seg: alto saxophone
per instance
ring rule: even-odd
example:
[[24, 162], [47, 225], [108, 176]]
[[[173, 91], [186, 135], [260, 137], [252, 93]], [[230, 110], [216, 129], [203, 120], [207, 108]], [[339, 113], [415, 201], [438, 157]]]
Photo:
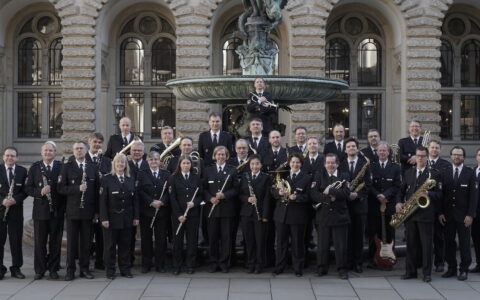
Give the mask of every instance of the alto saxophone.
[[[86, 178], [87, 180], [86, 167], [86, 163], [83, 168], [82, 178], [81, 185], [86, 185], [87, 183]], [[85, 191], [82, 191], [80, 202], [80, 204], [79, 208], [83, 209], [84, 207], [84, 201]]]
[[397, 228], [411, 215], [419, 208], [427, 208], [430, 204], [430, 198], [426, 195], [421, 195], [425, 192], [431, 189], [436, 186], [436, 180], [431, 179], [431, 173], [429, 173], [429, 177], [427, 179], [414, 193], [410, 198], [406, 200], [406, 201], [399, 212], [394, 214], [391, 219], [390, 224], [392, 227]]
[[[245, 174], [246, 176], [247, 181], [249, 190], [250, 197], [252, 197], [256, 198], [256, 196], [251, 182], [248, 174]], [[261, 219], [258, 208], [257, 203], [258, 202], [256, 202], [252, 204], [254, 205], [257, 216], [258, 221], [262, 220]]]
[[[48, 180], [48, 179], [45, 172], [44, 167], [41, 167], [41, 171], [42, 177], [43, 187], [49, 185]], [[48, 193], [44, 195], [47, 197], [47, 198], [49, 205], [50, 212], [53, 212], [53, 200], [51, 194], [51, 192]]]
[[359, 182], [364, 179], [365, 174], [370, 164], [370, 160], [364, 155], [362, 151], [358, 152], [365, 158], [366, 162], [360, 171], [350, 184], [350, 191], [356, 193], [357, 193], [364, 188], [365, 184], [365, 182]]
[[[15, 184], [15, 177], [14, 175], [6, 198], [10, 199], [13, 198], [13, 192]], [[5, 210], [3, 219], [3, 223], [4, 222], [8, 221], [6, 220], [10, 207], [9, 205]]]

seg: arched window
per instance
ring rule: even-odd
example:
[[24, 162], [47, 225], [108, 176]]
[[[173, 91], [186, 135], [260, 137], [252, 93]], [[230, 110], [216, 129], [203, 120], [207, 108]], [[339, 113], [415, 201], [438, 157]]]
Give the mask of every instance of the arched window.
[[441, 87], [440, 92], [442, 96], [440, 103], [441, 107], [439, 114], [441, 118], [440, 125], [441, 130], [440, 135], [441, 139], [457, 141], [467, 140], [476, 140], [480, 139], [480, 20], [467, 13], [455, 12], [447, 15], [442, 26], [442, 44], [440, 49], [441, 53], [441, 80], [440, 78]]
[[376, 22], [372, 18], [354, 13], [350, 13], [332, 20], [327, 26], [326, 58], [326, 77], [347, 80], [351, 87], [335, 99], [326, 102], [326, 128], [327, 138], [333, 138], [332, 130], [335, 124], [341, 124], [345, 126], [346, 135], [355, 136], [361, 139], [366, 139], [369, 128], [377, 128], [381, 134], [383, 125], [382, 120], [384, 105], [385, 84], [383, 79], [384, 67], [383, 34]]
[[[125, 103], [125, 115], [132, 120], [132, 131], [144, 136], [146, 139], [159, 137], [162, 126], [167, 126], [175, 127], [175, 99], [170, 89], [167, 89], [165, 85], [167, 81], [176, 77], [176, 46], [174, 29], [166, 19], [156, 13], [144, 12], [131, 17], [125, 21], [120, 31], [119, 42], [119, 84], [117, 88], [117, 95]], [[137, 89], [141, 85], [141, 91]]]
[[16, 36], [17, 44], [17, 75], [14, 87], [16, 102], [16, 138], [60, 138], [63, 133], [62, 128], [62, 102], [61, 95], [62, 69], [62, 39], [60, 35], [61, 28], [59, 18], [48, 12], [42, 12], [25, 20]]

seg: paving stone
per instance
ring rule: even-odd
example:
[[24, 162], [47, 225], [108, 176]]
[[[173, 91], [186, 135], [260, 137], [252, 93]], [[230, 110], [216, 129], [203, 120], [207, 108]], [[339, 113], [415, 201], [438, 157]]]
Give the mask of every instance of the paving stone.
[[228, 300], [246, 300], [244, 299], [253, 300], [271, 300], [272, 298], [270, 294], [271, 293], [229, 293], [228, 298]]
[[272, 299], [275, 300], [290, 300], [295, 299], [310, 300], [310, 299], [314, 300], [315, 296], [311, 288], [307, 289], [303, 289], [281, 288], [273, 288], [272, 286]]
[[227, 279], [201, 278], [192, 278], [189, 285], [189, 289], [200, 288], [210, 288], [217, 289], [221, 288], [228, 289], [229, 285], [229, 280]]
[[363, 289], [390, 289], [392, 288], [389, 282], [384, 278], [368, 277], [369, 278], [363, 277], [365, 278], [350, 278], [350, 282], [353, 287], [353, 288], [358, 289], [362, 288]]
[[188, 286], [188, 282], [186, 283], [160, 283], [156, 281], [154, 282], [150, 283], [142, 296], [150, 297], [154, 296], [157, 297], [159, 296], [164, 297], [181, 297], [183, 298], [186, 292]]
[[97, 299], [102, 300], [109, 300], [113, 299], [118, 300], [126, 300], [139, 299], [142, 294], [144, 290], [145, 289], [113, 289], [107, 288], [99, 295]]
[[301, 290], [307, 289], [311, 289], [311, 285], [309, 279], [305, 278], [280, 278], [276, 277], [276, 278], [270, 280], [271, 284], [271, 288], [273, 292], [274, 289], [303, 289]]
[[196, 287], [198, 288], [190, 288], [188, 289], [184, 299], [187, 300], [213, 300], [211, 299], [217, 300], [228, 299], [228, 288], [202, 288]]
[[372, 289], [358, 288], [360, 289], [355, 289], [355, 290], [360, 298], [360, 299], [371, 300], [393, 300], [402, 299], [396, 292], [395, 290], [391, 289]]
[[326, 297], [330, 296], [331, 297], [356, 297], [356, 293], [349, 282], [341, 279], [341, 282], [330, 282], [312, 281], [312, 287], [315, 294], [317, 298], [320, 296]]
[[[402, 280], [399, 278], [390, 278], [389, 280], [393, 287], [397, 292], [399, 294], [405, 299], [443, 299], [442, 295], [431, 285], [423, 282], [420, 280]], [[436, 277], [435, 279], [432, 283], [436, 282]]]
[[457, 280], [456, 278], [436, 278], [430, 283], [435, 289], [440, 290], [467, 290], [471, 288], [468, 284], [467, 282]]
[[317, 294], [316, 299], [319, 300], [357, 300], [360, 298], [356, 297], [342, 297], [322, 296], [318, 296]]
[[14, 295], [11, 299], [29, 299], [29, 300], [33, 299], [37, 300], [44, 299], [52, 299], [62, 290], [68, 285], [68, 282], [62, 281], [55, 281], [37, 280], [39, 281], [34, 281], [23, 289]]
[[0, 295], [7, 294], [14, 294], [22, 289], [26, 286], [30, 284], [31, 284], [32, 281], [28, 280], [22, 280], [16, 279], [12, 280], [8, 279], [5, 279], [1, 281]]
[[183, 295], [182, 297], [166, 297], [160, 296], [158, 297], [143, 297], [139, 299], [144, 300], [181, 300], [183, 299]]
[[231, 279], [229, 289], [230, 295], [233, 293], [263, 293], [270, 294], [270, 281], [267, 279]]
[[96, 296], [99, 294], [108, 286], [109, 282], [92, 282], [78, 281], [74, 281], [68, 285], [59, 293], [57, 297], [70, 296], [89, 296], [91, 295]]
[[122, 290], [131, 289], [145, 289], [152, 279], [151, 277], [139, 277], [129, 278], [117, 277], [116, 279], [112, 280], [107, 289], [124, 289]]
[[471, 300], [476, 299], [480, 299], [480, 294], [478, 291], [471, 289], [467, 290], [443, 290], [439, 291], [443, 296], [449, 300], [464, 300], [469, 299]]

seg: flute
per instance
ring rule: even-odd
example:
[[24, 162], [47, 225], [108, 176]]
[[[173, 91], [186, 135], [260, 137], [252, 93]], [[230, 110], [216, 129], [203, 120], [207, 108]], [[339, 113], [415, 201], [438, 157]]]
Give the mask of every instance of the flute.
[[[15, 184], [15, 176], [14, 176], [11, 183], [8, 193], [6, 198], [11, 199], [13, 196], [13, 191]], [[4, 222], [8, 221], [6, 220], [8, 212], [9, 212], [10, 206], [7, 206], [5, 210], [3, 219], [3, 223]]]
[[[155, 213], [152, 219], [150, 226], [150, 228], [153, 228], [155, 220], [159, 210], [159, 208], [156, 208]], [[159, 200], [160, 202], [162, 198], [165, 190], [166, 189], [167, 181], [165, 181], [160, 197]]]
[[[191, 201], [189, 202], [193, 203], [194, 200], [199, 189], [198, 186], [195, 191]], [[182, 226], [185, 221], [183, 222], [181, 222], [178, 227], [176, 232], [176, 236], [178, 235]], [[185, 212], [184, 213], [183, 217], [186, 218], [187, 215], [189, 211], [190, 207], [187, 207]]]
[[[226, 183], [227, 183], [230, 176], [230, 174], [228, 174], [222, 187], [220, 191], [218, 192], [223, 193], [224, 187], [225, 189]], [[212, 213], [215, 208], [217, 204], [213, 204], [208, 216], [208, 218], [210, 218]]]
[[[253, 187], [252, 185], [249, 177], [247, 173], [246, 176], [246, 177], [249, 190], [250, 196], [256, 198], [256, 196], [254, 192]], [[261, 219], [260, 215], [259, 213], [257, 204], [256, 202], [251, 205], [254, 205], [258, 220], [259, 222]]]

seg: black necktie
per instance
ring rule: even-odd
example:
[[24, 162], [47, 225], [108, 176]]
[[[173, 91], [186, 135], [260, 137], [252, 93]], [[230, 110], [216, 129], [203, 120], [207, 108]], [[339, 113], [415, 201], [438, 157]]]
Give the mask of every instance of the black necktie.
[[294, 173], [292, 175], [292, 180], [295, 180], [297, 175], [298, 174]]
[[381, 164], [382, 169], [386, 168], [385, 167], [385, 163], [383, 161]]
[[188, 174], [185, 174], [185, 180], [188, 180]]
[[414, 140], [414, 144], [417, 145], [417, 141], [418, 141], [416, 137]]
[[47, 165], [47, 172], [50, 173], [51, 172], [51, 168], [50, 165]]
[[374, 149], [374, 155], [377, 156], [377, 149]]
[[126, 146], [128, 145], [128, 141], [126, 137], [123, 137], [123, 145]]
[[454, 179], [454, 183], [457, 184], [459, 177], [459, 171], [458, 167], [455, 168]]
[[420, 170], [418, 170], [418, 173], [417, 178], [418, 178], [422, 175], [422, 171]]
[[219, 167], [218, 169], [218, 173], [221, 173], [222, 171], [222, 167]]
[[217, 135], [215, 132], [213, 135], [213, 144], [216, 145], [218, 144]]
[[139, 162], [135, 162], [136, 168], [139, 169], [140, 167], [140, 166]]
[[13, 180], [14, 176], [13, 172], [13, 168], [11, 167], [8, 168], [9, 180], [9, 184], [11, 187]]
[[341, 143], [338, 143], [337, 146], [337, 150], [338, 152], [342, 152], [342, 148]]
[[240, 160], [240, 164], [241, 166], [244, 162], [244, 160]]
[[96, 165], [97, 161], [97, 156], [94, 156], [93, 159], [93, 161]]
[[157, 177], [157, 172], [153, 172], [153, 175], [156, 180]]
[[253, 175], [252, 178], [253, 182], [254, 180], [255, 182], [257, 175]]
[[119, 179], [122, 184], [124, 183], [124, 177], [122, 176], [120, 176]]
[[82, 171], [83, 171], [83, 164], [82, 162], [79, 166]]
[[311, 164], [312, 166], [315, 162], [315, 159], [313, 158], [311, 158]]
[[254, 137], [254, 142], [255, 148], [258, 147], [258, 137]]
[[278, 150], [276, 150], [272, 153], [274, 153], [274, 159], [276, 159], [278, 155]]
[[354, 172], [354, 165], [355, 161], [351, 161], [350, 164], [350, 172], [353, 176]]
[[430, 165], [433, 166], [435, 165], [435, 161], [433, 160], [431, 160]]

